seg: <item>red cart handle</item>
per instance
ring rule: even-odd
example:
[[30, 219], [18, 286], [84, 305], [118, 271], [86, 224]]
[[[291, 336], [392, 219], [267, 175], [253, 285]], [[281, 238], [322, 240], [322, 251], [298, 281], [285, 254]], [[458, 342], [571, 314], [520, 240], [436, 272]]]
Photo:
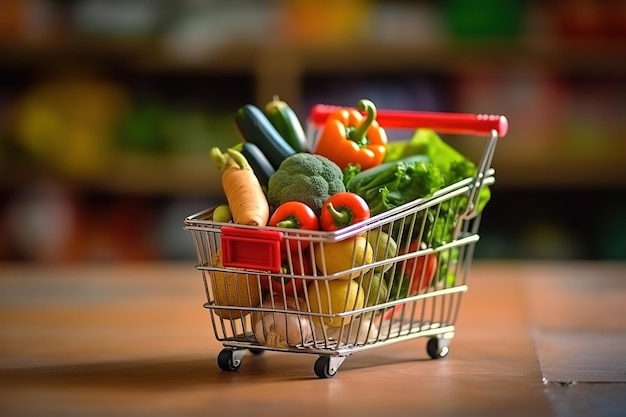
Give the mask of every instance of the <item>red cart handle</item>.
[[[490, 136], [494, 129], [499, 137], [505, 136], [508, 130], [508, 122], [505, 116], [499, 115], [455, 113], [425, 112], [381, 109], [377, 111], [377, 120], [383, 128], [407, 128], [411, 129], [422, 128], [429, 128], [442, 133], [480, 135], [478, 136]], [[309, 122], [316, 126], [323, 125], [330, 113], [339, 106], [318, 104], [312, 107], [309, 116]]]

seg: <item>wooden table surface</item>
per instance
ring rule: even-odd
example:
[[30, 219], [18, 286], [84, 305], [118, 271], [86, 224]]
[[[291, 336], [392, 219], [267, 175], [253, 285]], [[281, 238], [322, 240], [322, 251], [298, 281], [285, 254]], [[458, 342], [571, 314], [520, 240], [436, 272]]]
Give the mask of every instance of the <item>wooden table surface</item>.
[[626, 264], [526, 262], [476, 262], [473, 266], [450, 354], [443, 360], [428, 359], [423, 338], [355, 353], [346, 359], [334, 379], [318, 379], [312, 371], [316, 356], [275, 352], [246, 356], [240, 370], [231, 374], [220, 371], [215, 360], [222, 346], [214, 338], [208, 311], [201, 306], [206, 300], [200, 275], [190, 263], [56, 265], [0, 264], [0, 414], [4, 416], [182, 416], [275, 415], [286, 416], [623, 416], [626, 399]]

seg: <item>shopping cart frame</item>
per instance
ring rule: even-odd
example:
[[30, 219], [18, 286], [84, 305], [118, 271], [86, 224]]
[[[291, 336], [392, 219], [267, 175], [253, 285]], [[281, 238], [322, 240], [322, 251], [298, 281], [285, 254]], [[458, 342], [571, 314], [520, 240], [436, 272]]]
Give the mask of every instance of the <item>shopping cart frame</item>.
[[[426, 350], [432, 359], [447, 357], [450, 343], [454, 337], [462, 296], [468, 290], [467, 279], [474, 253], [482, 213], [478, 212], [477, 205], [481, 188], [495, 183], [495, 172], [491, 165], [498, 139], [506, 134], [508, 126], [505, 116], [444, 113], [405, 112], [382, 110], [377, 117], [384, 128], [431, 128], [441, 133], [487, 136], [487, 141], [477, 166], [477, 174], [437, 191], [430, 197], [418, 199], [376, 215], [364, 221], [333, 232], [320, 231], [294, 232], [275, 227], [258, 227], [211, 221], [214, 207], [192, 215], [184, 220], [184, 229], [191, 232], [198, 261], [196, 268], [202, 275], [207, 301], [203, 306], [209, 310], [214, 334], [224, 347], [217, 357], [218, 366], [225, 371], [236, 371], [241, 365], [245, 354], [249, 351], [257, 354], [267, 350], [318, 355], [314, 368], [315, 374], [322, 379], [334, 376], [346, 358], [356, 352], [385, 346], [420, 337], [428, 340]], [[369, 270], [386, 266], [399, 267], [411, 259], [432, 254], [457, 253], [453, 271], [455, 279], [453, 284], [396, 299], [390, 299], [347, 311], [330, 313], [312, 311], [306, 291], [307, 306], [302, 310], [295, 311], [278, 303], [288, 296], [284, 293], [277, 296], [269, 295], [272, 307], [229, 305], [216, 302], [215, 289], [211, 284], [212, 274], [227, 274], [235, 272], [256, 278], [257, 283], [267, 274], [284, 283], [294, 278], [305, 280], [308, 285], [320, 285], [338, 278], [338, 274], [323, 274], [320, 268], [315, 268], [311, 274], [293, 274], [295, 262], [302, 262], [302, 252], [294, 259], [288, 256], [289, 271], [285, 272], [270, 266], [241, 263], [226, 265], [215, 265], [212, 257], [222, 249], [226, 233], [233, 233], [235, 242], [264, 232], [275, 249], [283, 238], [313, 246], [334, 243], [385, 228], [389, 230], [401, 223], [403, 228], [410, 217], [417, 218], [434, 212], [437, 216], [443, 205], [461, 199], [464, 203], [464, 209], [458, 213], [452, 239], [435, 247], [425, 247], [414, 253], [399, 254], [391, 259], [379, 259], [367, 264], [355, 265], [348, 271], [363, 276]], [[312, 322], [332, 318], [352, 323], [341, 327], [340, 333], [330, 337], [324, 325], [319, 328], [311, 327], [312, 339], [293, 345], [269, 346], [259, 343], [253, 331], [250, 315], [255, 313], [305, 316]], [[308, 132], [310, 143], [315, 143], [317, 129], [334, 107], [320, 105], [313, 108], [309, 117]], [[351, 328], [357, 322], [362, 325], [366, 317], [371, 318], [366, 336], [359, 341], [360, 330]], [[351, 334], [359, 331], [353, 341]], [[245, 312], [245, 317], [234, 317]], [[432, 314], [424, 312], [428, 309], [432, 310]]]

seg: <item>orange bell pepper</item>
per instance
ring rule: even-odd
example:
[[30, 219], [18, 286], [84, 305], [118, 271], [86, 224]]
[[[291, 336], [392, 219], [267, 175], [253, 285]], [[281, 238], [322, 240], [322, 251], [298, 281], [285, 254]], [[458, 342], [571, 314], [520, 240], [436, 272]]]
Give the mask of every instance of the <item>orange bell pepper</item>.
[[339, 108], [332, 112], [326, 121], [314, 152], [330, 159], [344, 170], [350, 164], [358, 164], [362, 170], [374, 167], [384, 160], [387, 141], [386, 131], [376, 122], [376, 108], [370, 100], [363, 99], [358, 102], [358, 109]]

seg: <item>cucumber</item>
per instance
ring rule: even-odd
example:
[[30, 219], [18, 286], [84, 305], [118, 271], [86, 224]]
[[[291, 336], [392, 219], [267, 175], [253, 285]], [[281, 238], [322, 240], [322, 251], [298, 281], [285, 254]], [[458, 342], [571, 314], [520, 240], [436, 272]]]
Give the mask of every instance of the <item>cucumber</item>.
[[278, 169], [283, 160], [297, 152], [286, 141], [271, 123], [264, 113], [257, 107], [251, 104], [246, 104], [237, 110], [235, 116], [235, 123], [240, 133], [245, 141], [257, 145], [258, 147], [269, 161], [274, 169]]
[[279, 99], [278, 96], [274, 96], [272, 100], [267, 103], [264, 109], [266, 115], [270, 122], [282, 136], [289, 145], [291, 145], [296, 152], [308, 152], [305, 132], [299, 119], [294, 111], [286, 102]]
[[265, 155], [258, 146], [250, 142], [243, 142], [233, 147], [242, 153], [252, 168], [262, 187], [266, 188], [268, 184], [270, 176], [276, 171]]
[[418, 162], [429, 162], [430, 158], [426, 155], [418, 154], [402, 158], [394, 161], [384, 162], [378, 165], [360, 172], [350, 179], [346, 187], [348, 191], [353, 191], [366, 184], [378, 179], [377, 177], [383, 174], [387, 171], [394, 172], [397, 165], [402, 163], [411, 164]]

